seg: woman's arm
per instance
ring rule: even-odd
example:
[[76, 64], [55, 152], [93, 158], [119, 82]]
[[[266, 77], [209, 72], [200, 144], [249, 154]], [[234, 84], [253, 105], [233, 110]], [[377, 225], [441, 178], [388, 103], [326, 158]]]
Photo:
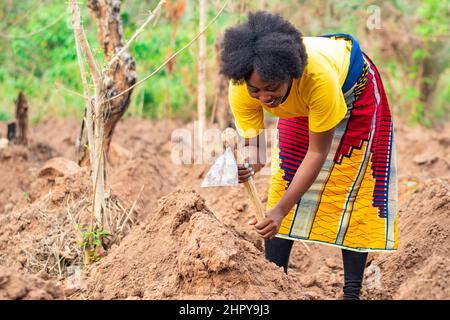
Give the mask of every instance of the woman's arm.
[[266, 219], [258, 224], [254, 220], [253, 223], [258, 233], [266, 240], [274, 237], [277, 233], [283, 219], [289, 212], [298, 200], [302, 197], [315, 181], [326, 159], [329, 152], [334, 134], [334, 128], [325, 132], [316, 133], [309, 131], [309, 147], [306, 155], [302, 163], [298, 169], [289, 187], [274, 208], [268, 211], [266, 215]]

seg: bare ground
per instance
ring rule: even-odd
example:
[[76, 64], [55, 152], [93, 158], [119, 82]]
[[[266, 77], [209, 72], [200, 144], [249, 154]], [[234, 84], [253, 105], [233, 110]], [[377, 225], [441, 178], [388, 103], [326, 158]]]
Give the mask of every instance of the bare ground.
[[[30, 297], [11, 294], [9, 283], [28, 283], [29, 274], [45, 274], [46, 282], [57, 283], [69, 299], [101, 298], [109, 299], [336, 299], [341, 297], [343, 272], [340, 249], [309, 243], [310, 252], [298, 242], [293, 248], [288, 275], [264, 258], [262, 242], [247, 223], [252, 216], [252, 209], [242, 187], [214, 189], [199, 188], [208, 166], [177, 166], [171, 162], [171, 133], [180, 123], [165, 121], [155, 122], [133, 119], [121, 122], [116, 130], [108, 182], [111, 192], [125, 212], [133, 209], [131, 217], [134, 224], [107, 252], [100, 252], [100, 261], [82, 270], [80, 289], [73, 288], [69, 272], [71, 267], [82, 265], [78, 233], [74, 226], [74, 220], [81, 221], [89, 216], [90, 182], [87, 170], [75, 167], [74, 145], [78, 124], [73, 120], [49, 119], [32, 128], [32, 141], [30, 147], [10, 146], [0, 150], [0, 297], [9, 299]], [[399, 123], [396, 128], [399, 182], [399, 217], [400, 247], [397, 253], [370, 254], [362, 298], [367, 299], [449, 299], [450, 201], [450, 126], [436, 132], [419, 127], [411, 129]], [[260, 175], [255, 180], [262, 200], [266, 198], [269, 177]], [[31, 293], [31, 298], [62, 298], [62, 294], [35, 294], [32, 287], [24, 290]], [[58, 162], [50, 166], [52, 170], [45, 171], [45, 162], [51, 159]], [[4, 126], [0, 125], [0, 133], [5, 132]], [[46, 287], [40, 282], [36, 282], [38, 287]]]

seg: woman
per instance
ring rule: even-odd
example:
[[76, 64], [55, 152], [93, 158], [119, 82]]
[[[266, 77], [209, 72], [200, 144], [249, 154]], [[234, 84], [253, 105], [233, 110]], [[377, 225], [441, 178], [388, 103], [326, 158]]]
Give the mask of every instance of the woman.
[[[359, 299], [368, 251], [395, 251], [398, 245], [397, 234], [397, 197], [395, 152], [391, 114], [380, 76], [372, 61], [362, 52], [356, 39], [349, 35], [340, 34], [317, 37], [303, 37], [299, 31], [280, 16], [263, 12], [249, 13], [248, 22], [228, 29], [225, 33], [221, 55], [221, 72], [230, 79], [229, 100], [239, 134], [245, 138], [245, 146], [265, 147], [258, 142], [264, 127], [263, 110], [278, 116], [278, 140], [272, 156], [272, 172], [265, 220], [254, 224], [257, 232], [265, 239], [265, 257], [287, 270], [289, 255], [294, 240], [304, 240], [336, 246], [342, 249], [344, 272], [344, 299]], [[258, 159], [253, 163], [239, 167], [239, 176], [241, 183], [260, 170], [265, 159]]]

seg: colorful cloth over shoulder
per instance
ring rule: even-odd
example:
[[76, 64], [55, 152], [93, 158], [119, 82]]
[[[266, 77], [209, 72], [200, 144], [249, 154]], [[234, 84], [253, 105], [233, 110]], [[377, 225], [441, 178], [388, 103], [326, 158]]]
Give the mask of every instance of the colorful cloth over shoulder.
[[[337, 126], [329, 155], [318, 177], [313, 185], [292, 209], [283, 221], [277, 237], [296, 240], [312, 241], [336, 246], [355, 251], [389, 251], [396, 250], [398, 246], [397, 217], [397, 185], [394, 131], [388, 102], [379, 73], [368, 57], [364, 55], [364, 69], [356, 84], [344, 94], [348, 110], [345, 117]], [[272, 157], [272, 172], [267, 207], [269, 209], [275, 206], [288, 187], [305, 156], [308, 148], [308, 117], [278, 119], [278, 144], [274, 149]]]

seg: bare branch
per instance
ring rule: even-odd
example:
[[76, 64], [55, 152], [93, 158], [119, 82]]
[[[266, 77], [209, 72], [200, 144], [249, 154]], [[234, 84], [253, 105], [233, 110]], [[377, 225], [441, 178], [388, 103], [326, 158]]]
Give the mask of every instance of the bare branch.
[[71, 0], [71, 7], [73, 16], [73, 20], [74, 34], [87, 62], [93, 82], [94, 82], [94, 86], [96, 90], [100, 88], [101, 82], [101, 74], [97, 65], [94, 58], [88, 42], [83, 28], [81, 24], [80, 11], [79, 7], [76, 0]]
[[143, 24], [139, 27], [128, 41], [124, 47], [116, 54], [114, 56], [110, 61], [108, 64], [108, 68], [110, 68], [130, 46], [131, 44], [138, 36], [150, 22], [154, 19], [161, 8], [161, 7], [165, 2], [165, 0], [161, 0], [158, 4], [153, 12], [150, 11], [150, 15]]
[[195, 42], [217, 19], [223, 11], [227, 5], [229, 1], [230, 0], [227, 0], [225, 3], [213, 19], [207, 24], [205, 28], [201, 31], [188, 43], [176, 52], [173, 54], [162, 64], [154, 71], [150, 74], [132, 86], [116, 95], [107, 100], [108, 101], [114, 100], [115, 99], [119, 97], [133, 89], [135, 87], [141, 84], [150, 78], [157, 73], [175, 57]]
[[[93, 131], [93, 141], [94, 149], [90, 151], [90, 156], [93, 161], [91, 165], [93, 172], [94, 192], [93, 207], [93, 217], [95, 217], [95, 226], [102, 230], [104, 225], [103, 213], [105, 208], [105, 198], [104, 185], [105, 179], [104, 162], [105, 158], [103, 153], [104, 147], [103, 143], [104, 137], [104, 112], [105, 102], [104, 97], [105, 95], [103, 83], [103, 76], [100, 72], [92, 53], [81, 23], [80, 10], [76, 0], [71, 0], [70, 5], [72, 10], [74, 33], [76, 40], [87, 62], [89, 68], [89, 72], [94, 85], [94, 112], [93, 127], [91, 127]], [[90, 232], [93, 226], [91, 222]]]
[[55, 88], [58, 90], [64, 90], [69, 93], [76, 96], [80, 97], [84, 99], [89, 98], [88, 96], [84, 96], [84, 95], [77, 92], [66, 87], [62, 84], [60, 82], [56, 81], [55, 84]]
[[[204, 34], [199, 37], [199, 41], [198, 50], [199, 50], [197, 74], [197, 102], [198, 124], [197, 130], [198, 130], [197, 138], [199, 145], [202, 149], [202, 144], [203, 134], [206, 123], [205, 124], [206, 112], [206, 59], [207, 55], [206, 48], [206, 38]], [[206, 15], [207, 11], [206, 6], [206, 0], [199, 0], [199, 29], [203, 30], [206, 22]]]
[[[93, 159], [94, 151], [94, 137], [93, 128], [94, 130], [92, 119], [93, 114], [92, 109], [92, 104], [91, 99], [89, 95], [89, 89], [86, 77], [86, 74], [84, 66], [83, 58], [81, 54], [80, 46], [77, 37], [75, 37], [75, 42], [78, 62], [80, 70], [84, 94], [85, 105], [86, 115], [84, 121], [86, 122], [87, 132], [89, 147], [92, 152], [89, 152], [90, 156], [90, 163], [94, 165], [94, 157]], [[80, 138], [81, 140], [81, 135]]]

